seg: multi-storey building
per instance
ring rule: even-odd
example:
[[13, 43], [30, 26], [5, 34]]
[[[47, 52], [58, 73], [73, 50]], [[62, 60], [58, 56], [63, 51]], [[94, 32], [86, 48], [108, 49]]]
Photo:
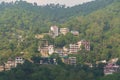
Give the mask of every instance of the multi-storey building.
[[23, 64], [24, 63], [24, 59], [21, 57], [16, 57], [15, 60], [15, 64]]
[[54, 46], [53, 45], [49, 45], [48, 47], [48, 51], [49, 55], [52, 55], [54, 52]]
[[4, 69], [6, 70], [10, 70], [12, 68], [16, 67], [15, 61], [11, 59], [9, 59], [5, 64]]
[[41, 56], [44, 57], [48, 57], [48, 56], [53, 54], [54, 52], [54, 46], [52, 45], [48, 45], [44, 44], [46, 45], [40, 46], [38, 47], [38, 51], [40, 51]]
[[59, 28], [56, 26], [51, 26], [50, 31], [50, 35], [54, 38], [58, 36], [59, 34]]
[[48, 42], [47, 40], [41, 40], [39, 44], [38, 50], [40, 53], [42, 57], [48, 57], [49, 56], [49, 52], [48, 47], [49, 49]]
[[61, 57], [63, 57], [63, 49], [56, 49], [55, 52], [56, 53]]
[[72, 54], [77, 53], [80, 49], [79, 45], [77, 44], [70, 44], [69, 47], [69, 53]]

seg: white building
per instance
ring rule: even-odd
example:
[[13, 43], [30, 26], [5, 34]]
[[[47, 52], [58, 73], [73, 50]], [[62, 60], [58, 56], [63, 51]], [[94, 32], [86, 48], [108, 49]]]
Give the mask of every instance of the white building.
[[58, 36], [59, 32], [59, 30], [57, 26], [51, 26], [50, 31], [50, 35], [54, 38]]
[[24, 63], [24, 59], [21, 57], [16, 57], [15, 60], [15, 64], [23, 64]]
[[69, 31], [69, 29], [67, 28], [60, 28], [60, 33], [64, 35], [66, 35]]
[[49, 45], [48, 50], [49, 55], [52, 55], [54, 52], [54, 46], [53, 45]]

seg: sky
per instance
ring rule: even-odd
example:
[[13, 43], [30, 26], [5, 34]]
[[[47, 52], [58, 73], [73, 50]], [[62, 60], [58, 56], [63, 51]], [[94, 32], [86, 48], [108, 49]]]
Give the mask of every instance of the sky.
[[[64, 4], [67, 6], [72, 6], [80, 4], [91, 1], [93, 0], [22, 0], [25, 1], [32, 3], [36, 2], [38, 5], [44, 5], [52, 3], [57, 4], [57, 3], [65, 5]], [[5, 1], [6, 2], [15, 1], [17, 0], [0, 0], [0, 2]]]

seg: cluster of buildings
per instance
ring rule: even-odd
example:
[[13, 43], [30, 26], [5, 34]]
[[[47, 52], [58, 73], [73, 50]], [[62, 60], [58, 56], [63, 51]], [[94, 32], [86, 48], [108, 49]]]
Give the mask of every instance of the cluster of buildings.
[[70, 44], [69, 47], [69, 53], [72, 54], [78, 53], [78, 51], [82, 50], [81, 46], [83, 46], [85, 50], [90, 51], [90, 42], [85, 40], [80, 40], [82, 41], [79, 41], [75, 44]]
[[84, 46], [84, 49], [88, 51], [90, 51], [90, 42], [88, 41], [82, 40], [78, 42], [75, 44], [69, 44], [69, 45], [68, 49], [67, 47], [59, 48], [54, 48], [54, 45], [50, 45], [49, 46], [48, 41], [44, 40], [46, 41], [42, 40], [44, 41], [41, 41], [41, 44], [39, 44], [38, 50], [40, 53], [42, 57], [48, 57], [54, 53], [56, 53], [61, 57], [63, 57], [69, 54], [77, 54], [81, 49], [82, 51], [81, 46]]
[[38, 51], [40, 52], [42, 57], [48, 57], [48, 56], [53, 54], [54, 52], [54, 46], [53, 45], [49, 45], [48, 43], [49, 42], [45, 40], [41, 40], [39, 44]]
[[79, 34], [79, 32], [75, 30], [70, 31], [69, 28], [59, 28], [56, 26], [51, 26], [50, 30], [49, 31], [50, 35], [54, 38], [58, 36], [60, 34], [61, 34], [65, 35], [69, 32], [76, 36], [80, 35]]
[[[57, 65], [58, 63], [57, 64], [58, 60], [59, 59], [53, 58], [41, 58], [39, 64], [50, 64]], [[65, 56], [67, 57], [61, 58], [62, 62], [70, 65], [76, 65], [77, 61], [76, 57], [69, 57]]]
[[4, 71], [9, 70], [12, 68], [14, 68], [19, 64], [23, 64], [24, 63], [24, 59], [21, 57], [16, 57], [15, 60], [11, 59], [8, 59], [8, 61], [2, 65], [0, 65], [0, 71]]
[[[79, 41], [74, 44], [70, 43], [68, 47], [59, 48], [55, 48], [55, 46], [53, 45], [49, 45], [48, 41], [43, 39], [42, 40], [43, 36], [41, 35], [37, 35], [34, 37], [40, 38], [40, 42], [38, 48], [38, 50], [43, 58], [47, 58], [48, 57], [54, 53], [57, 53], [61, 58], [65, 58], [64, 57], [69, 55], [67, 54], [78, 54], [80, 50], [82, 50], [81, 46], [83, 46], [85, 50], [90, 51], [90, 42], [85, 40], [83, 40]], [[49, 31], [49, 35], [53, 38], [57, 37], [60, 33], [61, 34], [65, 35], [69, 32], [71, 32], [74, 36], [78, 36], [79, 34], [79, 32], [77, 31], [71, 31], [67, 28], [59, 28], [56, 26], [51, 26]], [[72, 65], [71, 61], [73, 61], [75, 64], [76, 59], [75, 61], [76, 58], [66, 58], [68, 59], [64, 59], [63, 62], [67, 62], [65, 63], [70, 64], [71, 63]]]

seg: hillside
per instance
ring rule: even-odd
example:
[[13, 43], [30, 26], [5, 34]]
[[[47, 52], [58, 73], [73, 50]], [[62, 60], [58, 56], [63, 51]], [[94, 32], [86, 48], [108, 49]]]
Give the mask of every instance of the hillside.
[[120, 2], [118, 2], [120, 1], [116, 2], [110, 5], [105, 8], [92, 13], [84, 17], [77, 17], [72, 20], [71, 20], [61, 26], [65, 26], [71, 28], [69, 29], [79, 30], [80, 34], [80, 38], [82, 39], [86, 39], [91, 41], [91, 50], [92, 50], [90, 55], [86, 56], [89, 58], [87, 59], [92, 59], [93, 56], [95, 56], [94, 58], [95, 62], [97, 60], [105, 59], [109, 60], [110, 58], [119, 57], [120, 57], [120, 22], [119, 24], [120, 18]]
[[[112, 4], [113, 2], [118, 0], [97, 0], [95, 1], [76, 6], [75, 7], [67, 8], [66, 9], [64, 5], [54, 5], [54, 4], [43, 6], [37, 6], [37, 3], [31, 4], [24, 1], [17, 1], [14, 3], [4, 3], [4, 2], [0, 4], [0, 52], [0, 56], [1, 60], [9, 57], [9, 56], [13, 57], [17, 55], [20, 55], [20, 52], [24, 51], [26, 57], [29, 57], [34, 54], [39, 52], [37, 50], [38, 44], [38, 40], [34, 39], [35, 34], [44, 33], [48, 32], [50, 26], [53, 25], [58, 25], [64, 27], [68, 27], [71, 29], [76, 30], [74, 29], [79, 30], [80, 34], [80, 38], [90, 40], [92, 44], [91, 51], [92, 49], [91, 53], [94, 53], [94, 51], [97, 51], [93, 55], [99, 55], [97, 54], [98, 52], [101, 57], [97, 59], [106, 58], [104, 55], [108, 56], [109, 53], [111, 56], [111, 50], [110, 48], [115, 45], [117, 48], [114, 47], [112, 51], [116, 51], [115, 53], [119, 52], [118, 47], [119, 49], [119, 34], [118, 36], [119, 28], [119, 2], [117, 3]], [[106, 43], [106, 47], [105, 45], [103, 48], [103, 41], [109, 42], [110, 41], [114, 39], [117, 40], [117, 43]], [[115, 29], [111, 27], [116, 26]], [[105, 50], [101, 50], [104, 48], [105, 47]], [[78, 16], [77, 17], [77, 18], [74, 17]]]
[[[17, 1], [14, 3], [4, 3], [4, 2], [0, 4], [0, 71], [3, 67], [3, 71], [4, 72], [0, 72], [0, 80], [56, 80], [119, 80], [120, 75], [120, 71], [117, 71], [115, 67], [119, 70], [120, 66], [118, 68], [115, 64], [120, 65], [120, 1], [118, 0], [98, 0], [87, 3], [81, 4], [83, 5], [78, 5], [70, 8], [70, 7], [67, 8], [63, 5], [56, 5], [52, 4], [44, 6], [37, 6], [37, 3], [31, 4], [24, 1], [20, 0], [21, 1]], [[39, 51], [38, 53], [38, 44], [43, 46], [43, 43], [40, 44], [40, 40], [35, 38], [35, 34], [39, 34], [43, 33], [47, 35], [42, 39], [44, 40], [48, 40], [48, 42], [55, 45], [55, 48], [58, 48], [58, 50], [64, 46], [66, 47], [70, 44], [75, 43], [78, 41], [82, 40], [86, 40], [91, 43], [90, 44], [90, 51], [84, 50], [86, 49], [82, 46], [83, 47], [79, 47], [83, 49], [79, 50], [77, 54], [67, 54], [69, 55], [62, 58], [65, 58], [66, 60], [67, 56], [69, 61], [66, 61], [67, 64], [64, 64], [61, 59], [58, 55], [54, 54], [48, 58], [41, 58], [40, 53]], [[56, 25], [59, 27], [63, 27], [71, 29], [69, 30], [74, 30], [79, 31], [79, 36], [75, 36], [68, 32], [68, 34], [64, 35], [60, 35], [55, 38], [50, 37], [50, 36], [45, 33], [47, 33], [51, 25]], [[116, 66], [109, 70], [113, 70], [113, 74], [104, 76], [103, 72], [105, 71], [104, 67], [109, 63]], [[16, 59], [15, 58], [16, 56], [20, 56], [24, 57], [21, 59], [25, 58], [25, 62], [21, 65], [21, 64], [16, 65], [14, 64]], [[98, 64], [95, 62], [98, 62], [102, 60], [107, 61], [107, 63], [102, 63]], [[70, 64], [70, 60], [69, 57], [72, 57], [73, 61], [74, 64]], [[113, 61], [112, 62], [113, 58], [119, 58], [118, 62]], [[10, 66], [11, 70], [7, 70], [8, 68], [7, 66], [5, 69], [5, 65]], [[9, 63], [13, 61], [12, 65]], [[115, 68], [115, 74], [113, 69], [113, 68]], [[43, 61], [43, 63], [40, 62]], [[53, 59], [52, 61], [50, 60]]]

